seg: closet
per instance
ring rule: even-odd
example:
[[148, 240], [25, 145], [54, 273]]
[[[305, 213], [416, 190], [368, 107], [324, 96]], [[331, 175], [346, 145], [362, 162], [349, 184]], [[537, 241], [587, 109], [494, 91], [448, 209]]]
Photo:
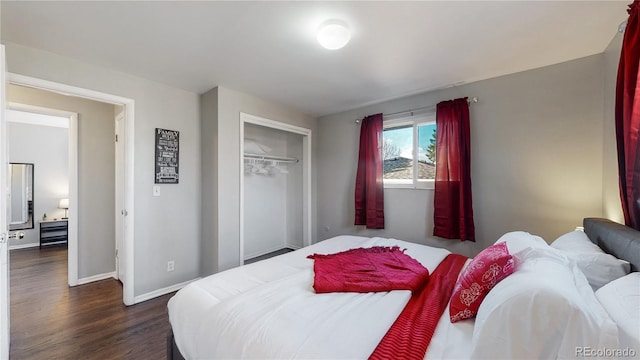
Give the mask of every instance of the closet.
[[243, 261], [284, 249], [298, 249], [310, 243], [309, 228], [309, 159], [309, 141], [310, 130], [245, 115], [243, 123], [241, 213], [241, 257]]

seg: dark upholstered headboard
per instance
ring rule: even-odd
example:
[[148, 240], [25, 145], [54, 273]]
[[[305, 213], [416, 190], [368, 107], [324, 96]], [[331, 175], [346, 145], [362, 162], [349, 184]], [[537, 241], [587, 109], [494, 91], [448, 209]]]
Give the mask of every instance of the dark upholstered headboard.
[[640, 267], [640, 231], [631, 228], [606, 219], [596, 218], [585, 218], [583, 222], [585, 232], [591, 241], [608, 253], [612, 254], [616, 257], [630, 262], [631, 266], [631, 271], [639, 271]]

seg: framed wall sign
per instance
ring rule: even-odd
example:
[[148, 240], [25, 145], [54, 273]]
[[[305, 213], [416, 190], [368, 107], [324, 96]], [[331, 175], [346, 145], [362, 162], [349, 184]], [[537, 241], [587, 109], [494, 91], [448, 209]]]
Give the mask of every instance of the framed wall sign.
[[179, 131], [156, 128], [155, 131], [155, 184], [179, 184]]

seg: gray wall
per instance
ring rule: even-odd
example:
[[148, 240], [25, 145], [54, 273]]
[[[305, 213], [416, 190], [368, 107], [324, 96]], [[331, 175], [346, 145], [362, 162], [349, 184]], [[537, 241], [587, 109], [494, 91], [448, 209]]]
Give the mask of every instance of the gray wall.
[[46, 212], [48, 219], [61, 218], [64, 214], [64, 210], [58, 208], [59, 199], [68, 197], [68, 128], [8, 122], [7, 127], [10, 162], [34, 163], [34, 228], [22, 230], [26, 233], [24, 239], [9, 239], [9, 246], [29, 244], [39, 244], [39, 221]]
[[[29, 76], [125, 97], [135, 100], [134, 159], [134, 227], [134, 292], [136, 296], [196, 278], [200, 272], [199, 256], [201, 232], [200, 217], [200, 127], [199, 98], [197, 94], [47, 52], [5, 42], [7, 57], [8, 71]], [[176, 185], [161, 185], [161, 197], [152, 197], [152, 187], [154, 183], [154, 129], [157, 127], [180, 131], [180, 183]], [[175, 272], [166, 272], [167, 260], [175, 260]]]
[[200, 102], [201, 112], [201, 138], [202, 160], [201, 164], [202, 178], [201, 214], [202, 233], [200, 257], [201, 265], [201, 273], [207, 275], [217, 272], [219, 264], [218, 249], [219, 208], [218, 195], [219, 152], [218, 147], [218, 125], [219, 121], [218, 108], [219, 99], [218, 98], [219, 88], [215, 88], [201, 96]]
[[623, 34], [617, 32], [603, 55], [604, 60], [605, 92], [603, 133], [604, 137], [603, 160], [603, 216], [619, 223], [624, 223], [624, 219], [620, 197], [617, 155], [615, 127], [615, 98], [618, 66], [622, 44]]
[[[202, 231], [203, 235], [202, 256], [204, 275], [238, 266], [240, 262], [239, 249], [239, 224], [240, 146], [240, 125], [239, 116], [241, 112], [310, 129], [312, 130], [312, 154], [316, 153], [315, 140], [316, 122], [314, 118], [294, 109], [253, 96], [222, 87], [217, 87], [201, 96], [202, 117], [203, 181]], [[311, 177], [315, 179], [316, 173], [313, 168]], [[315, 193], [315, 180], [312, 185], [312, 193]]]
[[[471, 255], [490, 244], [506, 231], [523, 230], [538, 234], [550, 242], [560, 235], [580, 225], [584, 216], [602, 216], [602, 185], [603, 149], [602, 126], [604, 80], [602, 55], [597, 55], [565, 63], [378, 104], [318, 119], [318, 192], [317, 215], [318, 240], [341, 234], [393, 237], [430, 245], [443, 246], [461, 254]], [[385, 189], [386, 230], [366, 230], [352, 225], [354, 214], [353, 196], [358, 148], [359, 126], [353, 121], [378, 112], [389, 113], [432, 105], [441, 101], [465, 96], [479, 96], [480, 102], [471, 106], [472, 185], [477, 244], [433, 238], [433, 190]]]
[[[113, 272], [115, 268], [115, 184], [115, 162], [113, 136], [114, 132], [114, 106], [112, 105], [75, 97], [70, 97], [32, 88], [11, 85], [7, 87], [7, 101], [78, 113], [78, 207], [77, 211], [78, 217], [78, 275], [80, 279], [95, 275]], [[35, 213], [36, 219], [42, 218], [42, 213]], [[41, 152], [46, 149], [35, 144]], [[68, 167], [63, 169], [68, 173]], [[39, 177], [40, 181], [47, 180]], [[68, 156], [68, 149], [64, 154]]]

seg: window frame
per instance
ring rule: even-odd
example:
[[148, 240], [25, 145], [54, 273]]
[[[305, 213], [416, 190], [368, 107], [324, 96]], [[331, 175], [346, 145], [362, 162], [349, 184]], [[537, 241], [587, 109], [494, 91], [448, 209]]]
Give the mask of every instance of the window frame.
[[435, 111], [427, 113], [405, 116], [397, 118], [383, 120], [383, 135], [382, 139], [384, 142], [384, 131], [390, 129], [406, 126], [411, 126], [413, 138], [412, 157], [412, 171], [413, 179], [383, 179], [383, 187], [386, 189], [408, 189], [433, 190], [435, 185], [435, 179], [418, 179], [418, 164], [419, 148], [418, 127], [424, 125], [431, 125], [436, 123]]

